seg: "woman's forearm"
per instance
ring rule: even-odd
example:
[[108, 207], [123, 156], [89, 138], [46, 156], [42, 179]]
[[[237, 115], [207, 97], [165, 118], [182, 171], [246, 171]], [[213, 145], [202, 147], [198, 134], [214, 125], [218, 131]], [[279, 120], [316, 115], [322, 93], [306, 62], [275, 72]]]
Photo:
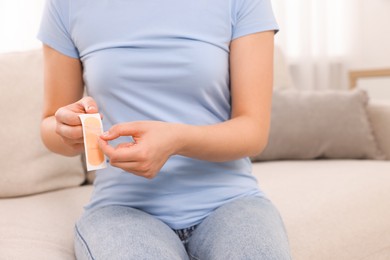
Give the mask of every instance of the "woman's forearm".
[[[265, 120], [261, 121], [253, 119], [258, 116], [237, 116], [232, 119], [218, 124], [206, 126], [198, 126], [157, 121], [139, 121], [116, 124], [100, 136], [98, 140], [99, 146], [109, 159], [111, 165], [140, 176], [150, 179], [155, 177], [171, 155], [180, 155], [202, 160], [218, 162], [229, 161], [256, 154], [264, 149], [268, 135], [268, 130], [269, 120]], [[122, 136], [132, 136], [133, 142], [128, 142], [122, 143], [112, 146], [109, 142]]]
[[178, 140], [176, 154], [203, 160], [214, 161], [227, 161], [249, 156], [253, 156], [260, 153], [265, 147], [267, 143], [269, 130], [268, 124], [264, 124], [264, 127], [260, 127], [261, 124], [249, 117], [241, 116], [216, 125], [202, 126], [178, 125]]

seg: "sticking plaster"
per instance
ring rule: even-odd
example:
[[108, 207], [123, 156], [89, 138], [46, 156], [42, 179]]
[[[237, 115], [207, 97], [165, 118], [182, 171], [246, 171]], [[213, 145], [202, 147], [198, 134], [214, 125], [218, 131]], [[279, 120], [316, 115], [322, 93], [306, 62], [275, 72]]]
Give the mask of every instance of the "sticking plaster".
[[103, 132], [102, 122], [101, 121], [100, 114], [83, 114], [79, 115], [82, 124], [84, 140], [85, 154], [87, 170], [89, 171], [101, 169], [107, 167], [106, 162], [106, 158], [104, 154], [100, 148], [98, 144], [98, 138]]

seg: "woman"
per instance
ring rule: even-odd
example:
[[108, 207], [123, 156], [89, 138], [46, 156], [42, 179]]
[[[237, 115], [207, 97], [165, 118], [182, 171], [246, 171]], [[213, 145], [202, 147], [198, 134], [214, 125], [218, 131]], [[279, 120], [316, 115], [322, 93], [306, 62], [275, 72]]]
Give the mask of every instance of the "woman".
[[[75, 251], [78, 259], [290, 259], [288, 244], [282, 221], [276, 209], [259, 188], [251, 172], [250, 156], [260, 153], [266, 145], [269, 128], [272, 87], [273, 38], [277, 27], [269, 0], [136, 1], [112, 0], [91, 1], [69, 0], [48, 0], [43, 17], [39, 38], [44, 44], [45, 80], [45, 101], [41, 131], [43, 140], [47, 147], [54, 152], [68, 156], [80, 155], [83, 151], [82, 129], [78, 115], [82, 113], [100, 113], [103, 118], [103, 126], [107, 131], [99, 139], [100, 146], [109, 159], [110, 166], [96, 173], [94, 193], [75, 229]], [[83, 98], [84, 85], [88, 95]]]

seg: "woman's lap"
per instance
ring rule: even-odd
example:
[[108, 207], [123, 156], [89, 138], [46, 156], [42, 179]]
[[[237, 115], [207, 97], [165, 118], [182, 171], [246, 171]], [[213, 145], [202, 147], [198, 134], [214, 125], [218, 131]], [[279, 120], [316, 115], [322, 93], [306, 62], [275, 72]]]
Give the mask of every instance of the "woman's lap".
[[282, 221], [278, 212], [268, 199], [255, 197], [245, 197], [226, 204], [208, 216], [203, 222], [198, 225], [187, 242], [186, 246], [188, 253], [179, 238], [172, 229], [159, 220], [139, 210], [120, 206], [110, 206], [101, 208], [86, 214], [77, 222], [76, 229], [75, 250], [78, 259], [175, 259], [188, 259], [188, 255], [192, 259], [210, 260], [217, 259], [290, 259], [287, 238]]
[[108, 259], [113, 260], [118, 259], [170, 259], [175, 260], [188, 259], [184, 246], [176, 235], [169, 227], [159, 220], [139, 210], [127, 207], [119, 206], [107, 206], [95, 210], [83, 216], [78, 222], [76, 226], [76, 231], [75, 248], [77, 259]]
[[218, 209], [207, 217], [197, 228], [193, 233], [188, 245], [188, 252], [192, 259], [243, 259], [250, 260], [254, 259], [279, 260], [290, 259], [289, 247], [284, 225], [277, 210], [269, 200], [265, 198], [251, 197], [245, 197], [226, 204]]

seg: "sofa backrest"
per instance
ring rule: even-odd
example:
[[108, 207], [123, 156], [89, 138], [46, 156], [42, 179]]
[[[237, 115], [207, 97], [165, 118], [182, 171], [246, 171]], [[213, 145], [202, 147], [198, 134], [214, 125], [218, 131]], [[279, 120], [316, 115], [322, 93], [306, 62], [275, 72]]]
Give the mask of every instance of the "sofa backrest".
[[[2, 168], [0, 175], [0, 198], [27, 195], [66, 187], [77, 186], [85, 181], [85, 174], [79, 157], [69, 158], [52, 153], [45, 148], [41, 141], [39, 132], [41, 116], [43, 89], [43, 71], [42, 52], [38, 50], [26, 51], [27, 52], [0, 54], [0, 117], [3, 124], [0, 130], [0, 137], [2, 141], [0, 148], [0, 164]], [[375, 104], [370, 105], [369, 111], [379, 145], [390, 159], [390, 110], [390, 104]], [[276, 89], [283, 89], [294, 88], [289, 70], [284, 57], [280, 49], [275, 47], [275, 75], [274, 84]]]
[[36, 50], [17, 53], [0, 54], [0, 116], [2, 124], [0, 131], [0, 137], [2, 141], [0, 147], [0, 163], [1, 167], [0, 178], [0, 198], [28, 195], [68, 187], [78, 186], [85, 181], [85, 175], [79, 158], [70, 158], [57, 155], [47, 150], [40, 140], [40, 127], [43, 93], [43, 64], [41, 51]]

